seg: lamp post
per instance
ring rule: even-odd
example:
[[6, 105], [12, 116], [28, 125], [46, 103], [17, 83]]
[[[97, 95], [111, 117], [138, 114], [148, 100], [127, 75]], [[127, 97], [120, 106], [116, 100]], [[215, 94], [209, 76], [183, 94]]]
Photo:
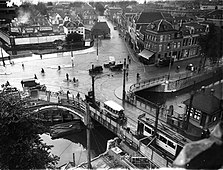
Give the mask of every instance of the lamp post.
[[172, 42], [171, 45], [170, 49], [171, 47], [171, 54], [169, 63], [168, 74], [168, 82], [170, 78], [170, 73], [172, 62], [173, 48], [172, 47], [174, 42]]
[[[5, 63], [3, 54], [2, 47], [0, 47], [1, 49], [1, 53], [3, 65], [5, 68]], [[1, 45], [1, 44], [0, 43], [0, 45]]]
[[97, 36], [97, 62], [99, 58], [98, 55], [98, 34]]
[[91, 154], [90, 149], [91, 143], [90, 139], [91, 141], [90, 136], [91, 130], [93, 127], [91, 120], [90, 113], [89, 105], [90, 104], [86, 103], [86, 109], [87, 115], [86, 113], [87, 119], [87, 126], [86, 131], [87, 129], [87, 167], [88, 169], [92, 169], [91, 160]]
[[125, 94], [126, 96], [125, 87], [125, 83], [126, 79], [125, 81], [126, 75], [126, 58], [124, 59], [123, 72], [123, 92], [122, 99], [124, 103], [125, 99]]

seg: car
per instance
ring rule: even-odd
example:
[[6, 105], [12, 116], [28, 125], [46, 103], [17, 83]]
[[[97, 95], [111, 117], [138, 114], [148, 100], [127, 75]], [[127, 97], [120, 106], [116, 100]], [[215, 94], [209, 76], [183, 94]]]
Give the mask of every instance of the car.
[[89, 74], [93, 74], [102, 73], [103, 71], [103, 67], [100, 65], [96, 65], [98, 66], [95, 66], [91, 69], [89, 69]]
[[23, 79], [21, 82], [23, 88], [26, 89], [31, 90], [35, 89], [45, 91], [46, 90], [46, 86], [43, 84], [42, 86], [40, 83], [37, 79], [33, 78], [29, 78], [27, 79]]
[[[155, 64], [156, 67], [169, 66], [169, 64], [173, 65], [174, 62], [174, 59], [171, 59], [171, 61], [170, 61], [170, 59], [160, 59], [158, 62], [158, 63]], [[171, 63], [170, 63], [171, 62]]]
[[104, 67], [106, 68], [110, 68], [108, 67], [115, 65], [115, 58], [113, 56], [109, 56], [109, 62], [105, 63], [104, 62]]
[[110, 66], [110, 70], [113, 71], [121, 71], [123, 68], [123, 63], [119, 63], [117, 64], [113, 65], [115, 66]]
[[186, 66], [186, 70], [193, 71], [194, 69], [193, 63], [192, 65], [191, 63]]

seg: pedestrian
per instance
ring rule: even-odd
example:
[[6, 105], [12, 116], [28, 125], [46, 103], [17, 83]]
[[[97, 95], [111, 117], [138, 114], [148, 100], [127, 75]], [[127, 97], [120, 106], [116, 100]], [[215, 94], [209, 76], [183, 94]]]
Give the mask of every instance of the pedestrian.
[[43, 68], [41, 70], [42, 75], [43, 74], [45, 73], [45, 72]]
[[58, 71], [62, 70], [61, 69], [61, 68], [62, 67], [58, 66]]
[[10, 86], [9, 80], [8, 82], [7, 80], [5, 86], [8, 87], [6, 86]]
[[42, 54], [40, 54], [40, 58], [42, 59]]
[[138, 72], [136, 76], [137, 82], [138, 83], [140, 79], [140, 74]]
[[22, 62], [22, 67], [24, 70], [24, 64]]
[[67, 82], [69, 79], [69, 75], [70, 74], [66, 73], [66, 78]]
[[129, 68], [129, 64], [126, 65], [127, 71]]
[[74, 76], [73, 78], [73, 82], [75, 83], [76, 82], [76, 78]]
[[24, 83], [22, 79], [21, 83], [22, 87], [24, 87]]
[[80, 97], [80, 96], [79, 92], [78, 91], [76, 98], [77, 96], [78, 101]]
[[126, 77], [128, 78], [128, 70], [126, 73]]
[[36, 74], [34, 74], [34, 79], [38, 79]]

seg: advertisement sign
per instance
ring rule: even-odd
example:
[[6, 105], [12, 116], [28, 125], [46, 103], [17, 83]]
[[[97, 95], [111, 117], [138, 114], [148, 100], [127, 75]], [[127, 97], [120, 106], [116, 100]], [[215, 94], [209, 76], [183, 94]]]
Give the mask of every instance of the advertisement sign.
[[11, 32], [21, 33], [19, 32], [21, 32], [21, 28], [17, 27], [11, 27]]
[[53, 30], [52, 27], [48, 27], [50, 26], [46, 27], [39, 27], [39, 31], [52, 31]]
[[85, 46], [90, 46], [90, 42], [85, 42]]

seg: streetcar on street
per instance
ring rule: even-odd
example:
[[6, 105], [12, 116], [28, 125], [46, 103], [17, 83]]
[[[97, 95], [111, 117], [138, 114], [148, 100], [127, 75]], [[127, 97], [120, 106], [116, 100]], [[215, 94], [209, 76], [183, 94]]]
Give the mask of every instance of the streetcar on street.
[[125, 115], [124, 112], [124, 108], [115, 102], [111, 100], [107, 101], [105, 101], [104, 104], [103, 109], [103, 113], [107, 116], [115, 120], [116, 122], [117, 120], [121, 122], [119, 123], [123, 123], [127, 121], [125, 120], [127, 120]]

